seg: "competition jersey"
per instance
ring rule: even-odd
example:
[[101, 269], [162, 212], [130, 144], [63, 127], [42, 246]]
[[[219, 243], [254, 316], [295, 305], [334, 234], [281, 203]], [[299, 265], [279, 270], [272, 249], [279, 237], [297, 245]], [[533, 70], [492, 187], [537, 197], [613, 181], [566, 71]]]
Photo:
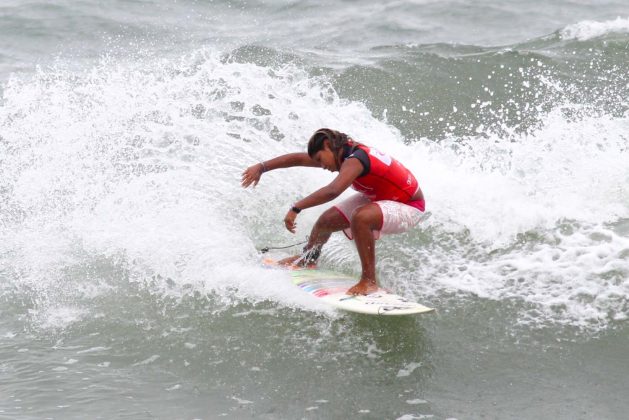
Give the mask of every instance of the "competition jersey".
[[410, 202], [418, 187], [418, 182], [412, 173], [398, 161], [376, 149], [360, 144], [350, 143], [344, 147], [343, 160], [351, 158], [357, 158], [362, 164], [364, 169], [360, 176], [356, 178], [352, 184], [354, 189], [366, 195], [371, 201], [390, 200], [405, 203]]

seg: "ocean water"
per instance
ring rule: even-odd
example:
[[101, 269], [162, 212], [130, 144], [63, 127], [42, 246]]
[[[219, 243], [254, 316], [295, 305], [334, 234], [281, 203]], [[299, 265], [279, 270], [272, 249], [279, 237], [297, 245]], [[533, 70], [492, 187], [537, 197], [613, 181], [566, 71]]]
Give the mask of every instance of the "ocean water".
[[[430, 1], [208, 1], [176, 0], [54, 1], [4, 0], [0, 5], [0, 418], [267, 419], [626, 419], [629, 408], [629, 122], [629, 4], [625, 1]], [[239, 175], [250, 163], [303, 149], [310, 134], [319, 127], [334, 127], [396, 156], [418, 176], [431, 215], [418, 229], [378, 241], [378, 277], [385, 287], [437, 309], [435, 314], [390, 319], [335, 312], [296, 291], [285, 273], [261, 268], [259, 248], [302, 242], [324, 206], [302, 212], [295, 236], [285, 230], [282, 221], [287, 205], [331, 181], [333, 175], [312, 168], [268, 172], [256, 189], [242, 190]], [[358, 276], [360, 264], [353, 245], [338, 234], [324, 249], [321, 264], [332, 269]]]

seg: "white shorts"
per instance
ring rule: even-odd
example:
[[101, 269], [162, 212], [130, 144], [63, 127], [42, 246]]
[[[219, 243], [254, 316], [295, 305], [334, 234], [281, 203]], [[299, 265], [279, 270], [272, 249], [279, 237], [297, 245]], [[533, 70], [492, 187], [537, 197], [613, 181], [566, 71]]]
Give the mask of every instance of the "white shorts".
[[[342, 215], [347, 221], [351, 223], [351, 219], [355, 210], [367, 204], [374, 203], [380, 207], [383, 218], [382, 226], [377, 230], [373, 230], [374, 239], [379, 239], [382, 234], [395, 234], [404, 232], [418, 225], [423, 218], [424, 212], [417, 207], [402, 203], [390, 200], [372, 201], [364, 194], [359, 193], [353, 195], [334, 206]], [[348, 239], [352, 240], [353, 238], [350, 227], [343, 230]]]

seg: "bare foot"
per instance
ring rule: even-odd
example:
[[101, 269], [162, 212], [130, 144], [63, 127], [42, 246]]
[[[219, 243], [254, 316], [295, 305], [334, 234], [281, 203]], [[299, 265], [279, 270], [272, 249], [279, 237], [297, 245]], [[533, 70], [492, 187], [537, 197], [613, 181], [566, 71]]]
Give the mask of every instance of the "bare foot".
[[297, 261], [300, 257], [300, 255], [296, 255], [294, 256], [288, 257], [280, 260], [278, 261], [277, 262], [278, 265], [286, 266], [290, 266], [295, 265], [295, 261]]
[[305, 264], [303, 258], [302, 260], [302, 255], [296, 255], [294, 256], [288, 257], [278, 261], [276, 264], [290, 268], [308, 268], [312, 269], [316, 268], [316, 263]]
[[366, 295], [374, 292], [378, 290], [378, 286], [375, 280], [365, 280], [361, 279], [358, 283], [350, 288], [345, 294], [352, 295]]

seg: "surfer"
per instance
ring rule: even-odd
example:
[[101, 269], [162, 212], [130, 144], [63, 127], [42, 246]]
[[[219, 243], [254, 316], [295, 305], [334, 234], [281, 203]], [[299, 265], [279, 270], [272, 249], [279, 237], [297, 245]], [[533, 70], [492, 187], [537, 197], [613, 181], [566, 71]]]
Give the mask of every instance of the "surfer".
[[343, 231], [350, 240], [354, 239], [361, 263], [362, 273], [359, 282], [348, 290], [348, 294], [367, 294], [378, 290], [375, 267], [375, 241], [382, 234], [392, 234], [404, 232], [419, 223], [425, 210], [424, 196], [414, 175], [398, 161], [380, 151], [357, 142], [345, 134], [335, 130], [324, 128], [316, 131], [309, 139], [307, 153], [290, 153], [250, 166], [243, 172], [241, 185], [245, 188], [257, 185], [263, 173], [277, 169], [297, 166], [316, 167], [339, 173], [331, 183], [291, 205], [284, 218], [285, 227], [294, 234], [296, 227], [295, 220], [301, 211], [333, 200], [351, 186], [358, 192], [327, 210], [319, 217], [312, 230], [302, 254], [289, 257], [278, 262], [283, 265], [297, 264], [302, 265], [311, 265], [316, 263], [322, 248], [333, 232]]

